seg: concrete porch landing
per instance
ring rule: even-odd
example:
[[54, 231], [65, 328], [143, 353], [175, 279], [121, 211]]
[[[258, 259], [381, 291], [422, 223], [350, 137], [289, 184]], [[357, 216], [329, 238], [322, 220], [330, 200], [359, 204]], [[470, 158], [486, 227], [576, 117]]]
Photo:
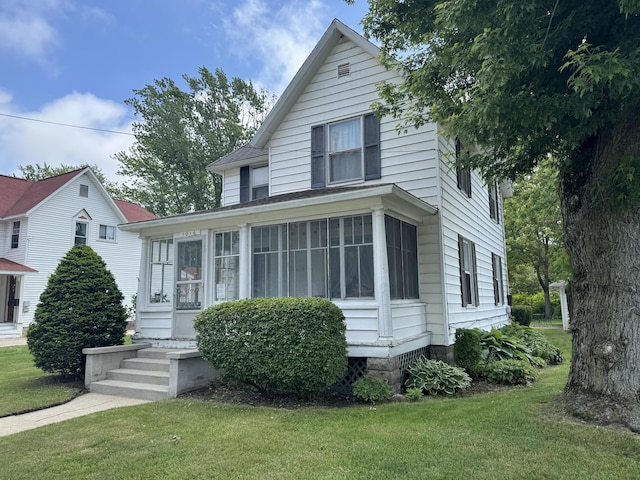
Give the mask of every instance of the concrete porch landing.
[[139, 344], [83, 349], [86, 359], [85, 385], [90, 392], [154, 401], [175, 397], [182, 393], [206, 386], [220, 375], [215, 369], [201, 357], [197, 349], [184, 349], [152, 348], [150, 344]]

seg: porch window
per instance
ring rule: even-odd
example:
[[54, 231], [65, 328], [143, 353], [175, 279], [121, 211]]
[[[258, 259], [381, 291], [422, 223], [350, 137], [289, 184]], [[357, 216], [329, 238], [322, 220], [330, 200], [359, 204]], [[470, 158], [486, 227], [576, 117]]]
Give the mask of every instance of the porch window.
[[389, 216], [385, 216], [385, 224], [390, 287], [391, 299], [415, 299], [419, 297], [418, 280], [417, 235], [417, 230], [415, 226]]
[[189, 310], [200, 309], [202, 305], [203, 278], [202, 276], [203, 254], [203, 242], [201, 238], [197, 240], [188, 240], [177, 242], [177, 271], [176, 288], [177, 292], [176, 307], [177, 310]]
[[289, 224], [289, 296], [300, 297], [311, 296], [327, 298], [327, 290], [327, 220], [293, 223]]
[[239, 231], [230, 231], [232, 232], [215, 233], [214, 248], [215, 280], [215, 299], [219, 301], [238, 299], [239, 289]]
[[87, 244], [87, 234], [88, 224], [84, 222], [75, 222], [75, 231], [74, 244]]
[[477, 280], [477, 266], [475, 248], [475, 244], [460, 235], [458, 239], [459, 247], [460, 275], [461, 282], [462, 304], [463, 308], [470, 305], [478, 305], [479, 303]]
[[329, 259], [330, 281], [330, 298], [343, 298], [374, 297], [373, 247], [372, 220], [371, 215], [356, 216], [330, 219], [329, 231], [330, 241], [330, 255]]
[[501, 257], [497, 255], [492, 253], [492, 263], [493, 279], [494, 297], [495, 305], [500, 305], [504, 303], [503, 281], [502, 272], [502, 261]]
[[172, 239], [157, 239], [151, 241], [150, 248], [149, 288], [149, 304], [155, 304], [172, 303], [172, 290], [174, 271], [174, 248]]
[[287, 237], [287, 224], [261, 227], [253, 227], [252, 232], [253, 265], [252, 286], [252, 294], [253, 298], [288, 296], [287, 288], [287, 257], [286, 253]]
[[18, 248], [19, 244], [19, 238], [21, 223], [20, 221], [14, 221], [12, 226], [11, 247], [13, 249]]

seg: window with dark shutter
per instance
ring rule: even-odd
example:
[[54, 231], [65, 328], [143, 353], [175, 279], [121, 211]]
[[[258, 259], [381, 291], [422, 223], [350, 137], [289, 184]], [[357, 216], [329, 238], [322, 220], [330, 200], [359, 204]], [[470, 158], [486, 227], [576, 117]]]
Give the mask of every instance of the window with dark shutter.
[[381, 178], [380, 145], [380, 130], [379, 119], [372, 113], [364, 116], [364, 151], [365, 173], [365, 180], [377, 179]]
[[318, 125], [311, 128], [311, 188], [321, 188], [326, 186], [325, 165], [325, 125]]
[[479, 305], [477, 278], [477, 266], [475, 248], [475, 244], [460, 235], [458, 238], [461, 288], [462, 306], [465, 307], [471, 305]]
[[250, 166], [244, 166], [240, 168], [240, 203], [248, 202], [250, 199]]
[[488, 190], [490, 217], [492, 219], [499, 223], [499, 214], [498, 193], [497, 184], [493, 183], [495, 184], [490, 185]]
[[[458, 188], [466, 194], [471, 199], [471, 174], [470, 170], [461, 168], [462, 167], [456, 166], [457, 180], [457, 184]], [[456, 138], [455, 143], [455, 158], [457, 162], [459, 160], [462, 153], [462, 145], [459, 139]]]

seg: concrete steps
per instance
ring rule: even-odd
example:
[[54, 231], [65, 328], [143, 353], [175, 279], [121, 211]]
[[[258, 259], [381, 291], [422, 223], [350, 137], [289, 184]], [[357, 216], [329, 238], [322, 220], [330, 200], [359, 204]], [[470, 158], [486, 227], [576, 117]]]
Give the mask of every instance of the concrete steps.
[[99, 393], [154, 401], [169, 398], [170, 364], [167, 354], [177, 350], [158, 348], [146, 348], [137, 351], [137, 357], [124, 359], [120, 363], [120, 368], [109, 370], [106, 379], [97, 381], [91, 384], [90, 390]]
[[22, 336], [18, 328], [18, 324], [14, 323], [10, 323], [0, 322], [0, 338], [18, 338]]

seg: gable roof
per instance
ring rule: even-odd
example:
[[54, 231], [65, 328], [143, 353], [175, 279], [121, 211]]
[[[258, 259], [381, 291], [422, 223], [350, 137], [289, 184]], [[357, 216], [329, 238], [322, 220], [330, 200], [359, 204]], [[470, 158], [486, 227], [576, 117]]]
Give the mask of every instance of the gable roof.
[[293, 106], [324, 62], [336, 46], [344, 40], [350, 41], [375, 58], [380, 54], [380, 49], [337, 19], [334, 19], [330, 25], [278, 100], [267, 117], [250, 142], [239, 149], [211, 163], [207, 168], [210, 172], [221, 173], [230, 163], [240, 166], [251, 163], [250, 161], [258, 156], [267, 154], [265, 148], [270, 138], [284, 118]]
[[0, 174], [0, 219], [25, 215], [75, 178], [87, 172], [93, 177], [100, 186], [102, 192], [118, 211], [122, 219], [131, 222], [155, 218], [155, 215], [138, 205], [133, 203], [112, 199], [106, 192], [89, 168], [85, 167], [73, 171], [36, 181], [32, 181]]

